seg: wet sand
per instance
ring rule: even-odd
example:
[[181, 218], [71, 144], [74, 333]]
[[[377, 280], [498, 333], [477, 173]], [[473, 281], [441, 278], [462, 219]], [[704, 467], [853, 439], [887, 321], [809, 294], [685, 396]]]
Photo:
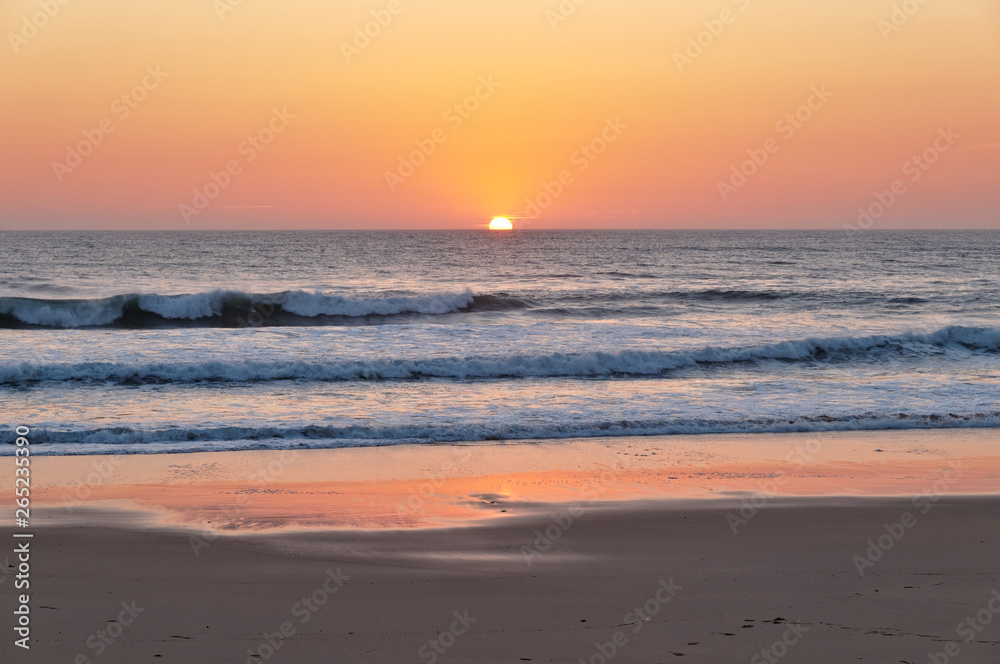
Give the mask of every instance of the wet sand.
[[[251, 452], [133, 457], [35, 457], [31, 573], [32, 650], [14, 648], [9, 637], [1, 647], [4, 662], [563, 662], [770, 661], [930, 662], [929, 653], [958, 653], [935, 661], [992, 662], [1000, 660], [999, 521], [997, 434], [990, 430], [612, 439], [520, 445], [448, 446], [282, 452]], [[10, 635], [15, 576], [0, 579]], [[11, 486], [12, 462], [4, 458], [0, 479]]]

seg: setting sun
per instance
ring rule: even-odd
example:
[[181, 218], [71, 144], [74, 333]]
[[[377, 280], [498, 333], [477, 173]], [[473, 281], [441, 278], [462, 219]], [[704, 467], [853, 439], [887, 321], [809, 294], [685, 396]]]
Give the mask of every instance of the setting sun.
[[1000, 662], [1000, 406], [1000, 0], [436, 0], [0, 0], [0, 91], [0, 201], [0, 541], [4, 541], [0, 586], [16, 565], [14, 611], [4, 599], [1, 652], [37, 651], [6, 663], [147, 661], [263, 664], [284, 647], [287, 662], [419, 662], [608, 661], [623, 651], [631, 662], [827, 661], [826, 655], [929, 664]]

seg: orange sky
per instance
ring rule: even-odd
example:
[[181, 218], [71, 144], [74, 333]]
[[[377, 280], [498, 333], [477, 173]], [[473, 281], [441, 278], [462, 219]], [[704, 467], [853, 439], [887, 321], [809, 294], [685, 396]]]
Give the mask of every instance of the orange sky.
[[[1000, 227], [1000, 4], [993, 0], [785, 0], [505, 0], [499, 3], [462, 0], [174, 0], [142, 4], [133, 0], [6, 0], [0, 8], [4, 42], [0, 51], [0, 228], [476, 228], [503, 213], [523, 227], [841, 228], [897, 187], [874, 227]], [[354, 42], [366, 24], [375, 37]]]

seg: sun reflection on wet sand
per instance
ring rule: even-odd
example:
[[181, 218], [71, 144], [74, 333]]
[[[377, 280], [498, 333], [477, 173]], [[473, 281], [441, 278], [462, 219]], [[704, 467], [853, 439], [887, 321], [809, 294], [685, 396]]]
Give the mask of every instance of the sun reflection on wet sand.
[[[85, 507], [151, 513], [162, 526], [238, 532], [320, 528], [385, 529], [455, 526], [513, 517], [568, 504], [592, 505], [611, 501], [667, 499], [737, 499], [756, 494], [780, 496], [849, 496], [918, 494], [958, 465], [961, 480], [949, 491], [966, 494], [997, 493], [1000, 457], [993, 453], [1000, 436], [991, 430], [931, 431], [637, 438], [458, 446], [401, 446], [392, 448], [211, 453], [211, 465], [199, 454], [110, 457], [39, 457], [34, 460], [36, 474], [49, 482], [36, 490], [35, 501], [53, 523]], [[114, 468], [104, 477], [93, 468]], [[4, 463], [2, 476], [13, 471]]]

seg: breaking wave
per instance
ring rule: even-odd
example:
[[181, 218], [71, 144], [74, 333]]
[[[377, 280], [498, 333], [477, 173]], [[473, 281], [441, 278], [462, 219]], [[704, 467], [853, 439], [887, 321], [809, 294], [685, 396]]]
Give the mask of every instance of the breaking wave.
[[371, 380], [542, 378], [551, 377], [637, 377], [661, 375], [672, 371], [724, 364], [777, 362], [796, 363], [869, 362], [884, 359], [940, 355], [945, 352], [962, 353], [996, 353], [1000, 348], [1000, 329], [952, 326], [930, 333], [808, 339], [745, 347], [707, 347], [692, 350], [660, 351], [621, 350], [617, 352], [545, 353], [486, 356], [370, 359], [366, 360], [280, 360], [202, 361], [163, 363], [86, 362], [82, 363], [0, 363], [0, 385], [39, 381], [117, 382], [126, 384], [216, 382], [254, 382], [284, 380], [338, 381]]
[[[588, 317], [608, 318], [655, 314], [664, 304], [697, 303], [712, 307], [752, 307], [790, 301], [810, 303], [847, 298], [862, 305], [878, 303], [899, 308], [928, 302], [923, 298], [887, 298], [883, 294], [859, 292], [723, 289], [663, 290], [602, 288], [517, 294], [503, 292], [474, 294], [470, 291], [418, 295], [390, 292], [366, 297], [296, 289], [268, 294], [219, 289], [200, 293], [175, 295], [131, 293], [91, 299], [0, 297], [0, 328], [68, 328], [113, 327], [129, 329], [187, 327], [306, 326], [359, 324], [381, 318], [404, 315], [438, 315], [458, 313], [498, 313], [527, 309], [538, 315], [584, 315]], [[64, 292], [57, 286], [46, 286], [53, 294]]]
[[504, 296], [475, 296], [470, 292], [414, 296], [392, 295], [373, 297], [355, 297], [297, 290], [268, 294], [256, 294], [225, 290], [185, 295], [131, 294], [94, 299], [43, 299], [8, 297], [0, 298], [0, 327], [20, 327], [31, 326], [65, 328], [105, 326], [128, 327], [165, 327], [195, 324], [234, 327], [268, 324], [314, 324], [319, 318], [357, 318], [406, 314], [438, 315], [468, 309], [476, 304], [488, 309], [503, 306]]
[[[830, 416], [824, 415], [740, 419], [598, 420], [569, 424], [514, 425], [485, 423], [453, 426], [374, 426], [228, 427], [193, 429], [174, 428], [154, 430], [140, 430], [124, 427], [68, 431], [31, 429], [32, 450], [43, 453], [46, 445], [59, 446], [50, 453], [61, 454], [155, 453], [218, 450], [278, 449], [295, 447], [322, 448], [377, 446], [411, 443], [439, 443], [557, 439], [567, 438], [724, 433], [769, 433], [935, 428], [994, 428], [1000, 426], [1000, 411], [993, 412], [926, 414], [892, 413]], [[17, 437], [13, 430], [1, 430], [0, 444], [12, 444]]]

